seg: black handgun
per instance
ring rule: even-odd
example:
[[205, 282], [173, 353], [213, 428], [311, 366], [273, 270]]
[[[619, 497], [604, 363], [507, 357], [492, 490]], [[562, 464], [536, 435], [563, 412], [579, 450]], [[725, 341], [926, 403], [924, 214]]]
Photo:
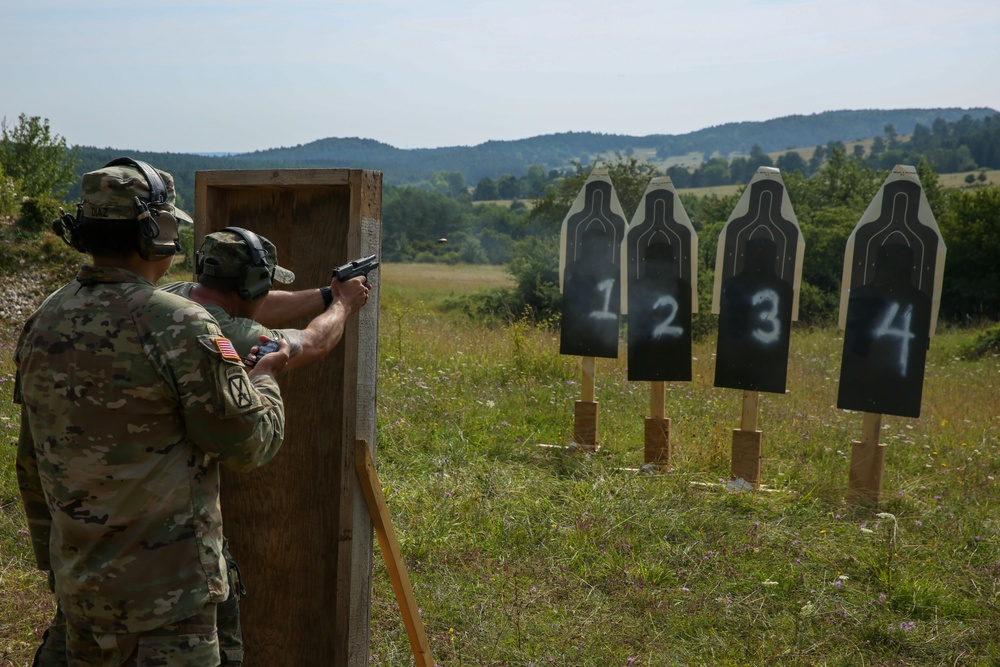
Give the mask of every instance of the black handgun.
[[369, 272], [377, 268], [380, 264], [375, 255], [370, 256], [355, 260], [332, 270], [332, 276], [343, 282], [355, 277], [362, 276], [366, 278]]
[[275, 340], [270, 340], [258, 346], [256, 356], [257, 362], [266, 355], [278, 350], [280, 346], [279, 342]]

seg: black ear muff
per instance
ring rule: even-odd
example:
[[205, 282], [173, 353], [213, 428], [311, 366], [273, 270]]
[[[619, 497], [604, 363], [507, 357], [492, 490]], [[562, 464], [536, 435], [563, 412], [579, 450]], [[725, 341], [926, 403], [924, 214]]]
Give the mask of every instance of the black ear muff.
[[60, 206], [60, 216], [52, 222], [52, 229], [55, 234], [64, 240], [66, 244], [81, 252], [87, 252], [80, 239], [79, 228], [80, 222], [82, 215], [82, 205], [77, 204], [77, 214], [75, 218], [66, 212]]
[[[178, 225], [175, 217], [167, 211], [168, 195], [164, 182], [159, 173], [147, 163], [126, 157], [120, 157], [103, 166], [131, 166], [142, 173], [150, 188], [150, 197], [148, 201], [138, 197], [135, 200], [136, 217], [139, 223], [137, 234], [137, 251], [144, 260], [154, 261], [175, 255], [180, 249]], [[163, 242], [171, 238], [173, 243]]]
[[[220, 230], [235, 233], [243, 239], [250, 251], [250, 262], [243, 267], [239, 276], [238, 291], [241, 298], [246, 301], [253, 301], [265, 296], [271, 290], [274, 270], [267, 264], [267, 253], [262, 244], [259, 237], [254, 232], [237, 227], [227, 227]], [[204, 262], [199, 257], [199, 262]]]

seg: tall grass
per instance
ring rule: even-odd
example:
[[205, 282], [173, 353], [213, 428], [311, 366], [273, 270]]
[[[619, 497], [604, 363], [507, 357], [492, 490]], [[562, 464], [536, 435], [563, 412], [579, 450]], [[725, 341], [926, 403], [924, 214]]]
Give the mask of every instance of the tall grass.
[[[732, 431], [739, 426], [741, 393], [712, 387], [714, 339], [695, 344], [694, 381], [668, 384], [666, 415], [672, 419], [673, 471], [659, 476], [637, 473], [643, 457], [643, 419], [649, 415], [649, 384], [627, 382], [627, 359], [597, 360], [596, 394], [600, 405], [598, 454], [582, 455], [546, 445], [567, 445], [572, 437], [573, 403], [580, 398], [580, 360], [558, 355], [558, 333], [519, 325], [492, 330], [447, 318], [435, 310], [432, 293], [408, 300], [409, 288], [385, 276], [379, 380], [379, 470], [435, 658], [441, 665], [988, 665], [1000, 661], [1000, 541], [994, 516], [1000, 460], [1000, 360], [962, 361], [959, 352], [972, 333], [946, 330], [932, 342], [921, 419], [884, 417], [881, 440], [888, 445], [884, 493], [878, 506], [846, 501], [851, 439], [861, 439], [861, 415], [835, 408], [842, 340], [837, 330], [797, 330], [793, 336], [787, 395], [762, 394], [759, 425], [764, 434], [764, 492], [729, 493], [721, 482], [728, 477]], [[373, 665], [407, 664], [409, 648], [386, 574], [377, 566], [373, 608]]]
[[[713, 388], [714, 340], [695, 344], [694, 381], [667, 385], [667, 417], [672, 418], [673, 470], [659, 476], [637, 472], [643, 457], [643, 419], [649, 415], [649, 385], [627, 381], [627, 359], [597, 360], [600, 450], [590, 456], [566, 450], [573, 432], [573, 403], [581, 398], [580, 359], [558, 355], [558, 332], [520, 324], [490, 329], [439, 311], [437, 303], [457, 290], [482, 286], [474, 278], [457, 279], [469, 267], [437, 267], [428, 280], [414, 281], [416, 267], [402, 273], [383, 267], [379, 350], [377, 467], [435, 660], [440, 665], [1000, 665], [1000, 542], [996, 509], [1000, 461], [1000, 357], [963, 362], [960, 352], [972, 333], [945, 329], [932, 341], [920, 419], [884, 417], [881, 438], [888, 446], [884, 493], [878, 506], [845, 500], [851, 441], [861, 436], [861, 415], [836, 409], [841, 339], [835, 330], [796, 330], [793, 335], [787, 395], [761, 395], [759, 427], [764, 433], [763, 491], [727, 492], [732, 429], [739, 427], [741, 392]], [[11, 467], [17, 419], [11, 408], [9, 348], [5, 346], [0, 368], [0, 432], [8, 432], [0, 481], [0, 578], [0, 664], [27, 665], [34, 636], [50, 611], [44, 580], [33, 571]], [[377, 553], [372, 606], [372, 665], [412, 665], [410, 648], [386, 571]]]

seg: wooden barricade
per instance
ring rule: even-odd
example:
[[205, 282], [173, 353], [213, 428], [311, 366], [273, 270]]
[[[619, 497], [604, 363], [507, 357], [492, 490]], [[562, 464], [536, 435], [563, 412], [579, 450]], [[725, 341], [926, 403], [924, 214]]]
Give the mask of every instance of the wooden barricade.
[[[249, 593], [240, 603], [247, 665], [324, 665], [359, 667], [368, 665], [373, 541], [372, 525], [355, 468], [355, 439], [365, 439], [374, 449], [379, 276], [376, 271], [369, 279], [373, 286], [367, 305], [348, 320], [341, 342], [324, 360], [279, 377], [286, 413], [286, 438], [274, 461], [252, 472], [236, 474], [224, 469], [221, 491], [225, 532]], [[329, 284], [332, 269], [358, 257], [380, 253], [382, 173], [376, 171], [339, 169], [241, 170], [196, 172], [195, 237], [196, 248], [207, 233], [229, 226], [240, 226], [265, 236], [277, 246], [279, 264], [295, 272], [297, 280], [286, 289], [307, 289]], [[293, 323], [297, 329], [309, 321]]]

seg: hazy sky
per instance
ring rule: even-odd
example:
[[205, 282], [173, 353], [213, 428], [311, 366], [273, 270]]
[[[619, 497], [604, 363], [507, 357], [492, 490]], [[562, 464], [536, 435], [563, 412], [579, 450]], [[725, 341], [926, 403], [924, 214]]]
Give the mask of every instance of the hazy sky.
[[169, 0], [162, 5], [135, 2], [0, 0], [0, 114], [9, 123], [21, 113], [50, 119], [51, 128], [70, 144], [170, 152], [247, 151], [300, 144], [327, 137], [365, 137], [403, 148], [467, 145], [569, 131], [627, 134], [679, 134], [719, 124], [846, 109], [1000, 106], [1000, 0], [729, 0], [591, 1], [508, 0], [489, 2], [440, 0], [334, 1]]

